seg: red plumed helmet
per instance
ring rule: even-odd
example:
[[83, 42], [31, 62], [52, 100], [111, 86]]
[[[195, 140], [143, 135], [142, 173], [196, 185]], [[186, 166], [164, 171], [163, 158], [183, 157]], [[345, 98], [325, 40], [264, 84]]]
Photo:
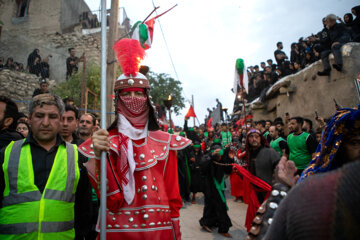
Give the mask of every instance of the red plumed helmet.
[[135, 76], [138, 74], [140, 63], [144, 58], [145, 56], [145, 51], [141, 46], [138, 40], [132, 39], [123, 39], [114, 44], [113, 49], [116, 53], [117, 59], [122, 69], [123, 73], [126, 77]]

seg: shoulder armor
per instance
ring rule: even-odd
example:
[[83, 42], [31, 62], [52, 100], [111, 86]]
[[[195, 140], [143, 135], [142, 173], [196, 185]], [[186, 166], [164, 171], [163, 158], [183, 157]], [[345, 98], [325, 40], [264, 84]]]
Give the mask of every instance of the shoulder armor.
[[185, 148], [191, 144], [191, 140], [177, 135], [167, 133], [159, 130], [160, 131], [151, 131], [149, 132], [149, 136], [153, 141], [158, 142], [164, 143], [168, 143], [169, 145], [170, 150], [180, 150]]

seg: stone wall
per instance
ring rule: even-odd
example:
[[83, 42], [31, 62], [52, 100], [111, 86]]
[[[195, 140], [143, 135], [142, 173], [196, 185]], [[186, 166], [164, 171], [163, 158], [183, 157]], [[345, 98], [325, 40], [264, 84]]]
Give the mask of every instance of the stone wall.
[[[86, 56], [88, 65], [94, 62], [100, 66], [101, 45], [100, 36], [100, 31], [89, 34], [82, 34], [82, 30], [80, 26], [77, 26], [73, 32], [63, 34], [51, 31], [40, 34], [36, 32], [29, 32], [26, 34], [20, 34], [7, 31], [3, 32], [0, 47], [0, 55], [6, 59], [8, 57], [13, 57], [15, 61], [23, 63], [26, 67], [28, 55], [36, 48], [40, 49], [40, 54], [42, 58], [52, 54], [52, 57], [49, 61], [50, 69], [50, 78], [55, 80], [59, 83], [65, 80], [66, 76], [66, 58], [69, 56], [68, 52], [68, 48], [73, 47], [76, 49], [76, 55], [80, 56], [84, 51]], [[119, 26], [119, 36], [125, 35], [125, 30], [123, 26]], [[79, 69], [82, 69], [82, 63], [79, 63]]]
[[[314, 120], [316, 109], [320, 116], [327, 118], [332, 116], [335, 111], [334, 98], [342, 107], [356, 107], [359, 103], [359, 98], [354, 81], [357, 77], [360, 71], [360, 43], [349, 43], [343, 46], [342, 50], [344, 65], [343, 71], [341, 73], [333, 69], [330, 77], [321, 77], [316, 74], [323, 69], [321, 60], [314, 63], [308, 67], [297, 73], [286, 77], [282, 79], [271, 87], [266, 94], [266, 99], [264, 103], [259, 102], [259, 99], [252, 102], [250, 108], [254, 116], [254, 120], [267, 119], [273, 119], [276, 117], [285, 117], [286, 112], [289, 112], [290, 116], [300, 116]], [[334, 60], [332, 54], [330, 56], [330, 63], [333, 64]]]
[[[30, 102], [33, 93], [36, 88], [39, 88], [40, 79], [36, 75], [4, 69], [4, 70], [0, 71], [0, 95], [6, 96], [10, 98], [16, 102], [21, 112], [28, 113], [28, 103]], [[54, 85], [54, 81], [50, 81], [50, 89]]]

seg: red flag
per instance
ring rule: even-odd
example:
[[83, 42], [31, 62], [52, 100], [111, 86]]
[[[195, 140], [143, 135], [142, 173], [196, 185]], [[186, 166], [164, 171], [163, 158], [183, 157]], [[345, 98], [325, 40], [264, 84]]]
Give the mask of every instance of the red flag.
[[196, 118], [196, 115], [192, 106], [193, 105], [191, 105], [185, 117], [187, 118], [192, 117]]
[[244, 125], [246, 120], [248, 119], [252, 119], [253, 117], [253, 115], [250, 115], [246, 116], [246, 119], [241, 119], [236, 122], [236, 125], [239, 126], [243, 126]]
[[211, 128], [212, 126], [212, 122], [213, 118], [212, 117], [208, 120], [207, 124], [208, 128]]

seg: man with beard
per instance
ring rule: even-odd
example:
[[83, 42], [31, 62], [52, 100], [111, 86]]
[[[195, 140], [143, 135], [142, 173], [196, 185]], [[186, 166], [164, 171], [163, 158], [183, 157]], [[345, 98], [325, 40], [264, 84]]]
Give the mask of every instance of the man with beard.
[[90, 138], [96, 125], [96, 120], [94, 116], [92, 114], [88, 113], [84, 113], [80, 118], [79, 125], [78, 133], [80, 138], [85, 141]]
[[287, 156], [289, 153], [288, 145], [287, 144], [286, 140], [279, 135], [279, 132], [277, 128], [273, 125], [274, 126], [271, 126], [269, 131], [272, 139], [270, 142], [270, 146], [280, 154], [280, 157], [284, 156], [283, 155]]
[[159, 130], [159, 126], [155, 114], [155, 107], [151, 101], [149, 80], [139, 72], [139, 63], [144, 57], [145, 53], [139, 42], [133, 39], [122, 39], [115, 44], [114, 48], [123, 73], [115, 83], [115, 101], [116, 119], [106, 132], [105, 128], [94, 132], [93, 136], [82, 144], [78, 149], [91, 160], [86, 164], [94, 188], [99, 195], [100, 171], [100, 160], [101, 151], [106, 151], [108, 156], [107, 167], [107, 208], [106, 212], [107, 222], [106, 236], [108, 240], [117, 239], [181, 239], [179, 217], [179, 211], [182, 206], [182, 200], [179, 192], [178, 179], [177, 158], [176, 151], [183, 149], [190, 145], [191, 141], [180, 136], [175, 136]]
[[200, 142], [196, 141], [195, 141], [192, 147], [193, 147], [194, 151], [194, 157], [189, 159], [191, 161], [189, 165], [191, 173], [190, 191], [192, 192], [192, 204], [196, 204], [196, 193], [198, 192], [202, 192], [203, 190], [203, 178], [201, 174], [200, 167], [200, 165], [203, 155], [201, 148]]
[[15, 102], [14, 102], [9, 98], [4, 96], [0, 96], [0, 149], [6, 146], [12, 141], [18, 140], [24, 138], [21, 134], [16, 131], [16, 126], [18, 115], [18, 108]]
[[289, 129], [290, 133], [287, 138], [287, 141], [290, 153], [289, 156], [289, 160], [293, 160], [298, 170], [297, 174], [301, 174], [311, 160], [316, 149], [317, 145], [316, 141], [312, 135], [303, 131], [302, 128], [304, 122], [303, 118], [299, 117], [291, 117], [289, 124]]
[[208, 135], [205, 139], [201, 144], [201, 149], [202, 149], [204, 153], [208, 153], [210, 150], [210, 148], [213, 142], [216, 138], [215, 131], [213, 127], [209, 127], [211, 128], [208, 128]]
[[[269, 147], [269, 145], [265, 138], [261, 135], [260, 131], [256, 129], [252, 129], [248, 132], [247, 136], [245, 150], [246, 151], [245, 160], [247, 167], [251, 174], [259, 178], [265, 182], [270, 185], [272, 184], [274, 170], [280, 158], [279, 154], [273, 149]], [[261, 192], [257, 192], [257, 196], [260, 204], [264, 201], [266, 193]]]
[[78, 160], [78, 153], [76, 145], [65, 142], [59, 134], [61, 127], [61, 115], [64, 110], [64, 105], [59, 97], [48, 94], [42, 94], [33, 98], [29, 108], [29, 122], [31, 126], [31, 130], [26, 139], [12, 142], [0, 151], [0, 230], [2, 239], [75, 239], [74, 221], [77, 225], [79, 219], [74, 206], [84, 205], [82, 196], [87, 189], [82, 188], [82, 181], [88, 181], [86, 174], [84, 179], [80, 172], [86, 171]]
[[230, 151], [229, 148], [223, 151], [220, 139], [216, 139], [211, 146], [209, 153], [204, 156], [200, 165], [201, 171], [204, 176], [204, 193], [205, 199], [203, 215], [199, 222], [202, 227], [208, 232], [212, 232], [211, 227], [218, 227], [218, 233], [225, 237], [230, 238], [233, 237], [228, 233], [229, 229], [232, 225], [231, 221], [227, 213], [228, 209], [224, 192], [225, 187], [224, 174], [230, 174], [232, 171], [232, 165], [235, 153]]

